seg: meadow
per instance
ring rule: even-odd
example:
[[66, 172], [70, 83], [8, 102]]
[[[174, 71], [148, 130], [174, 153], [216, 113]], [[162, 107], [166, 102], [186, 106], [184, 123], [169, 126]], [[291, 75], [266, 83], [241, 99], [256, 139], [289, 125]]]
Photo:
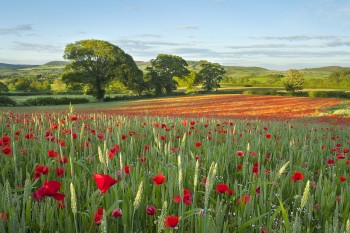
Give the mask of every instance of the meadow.
[[[0, 227], [0, 232], [321, 232], [350, 232], [349, 200], [350, 142], [349, 115], [327, 114], [327, 109], [350, 104], [337, 99], [321, 99], [286, 97], [229, 95], [204, 96], [158, 99], [88, 105], [44, 107], [40, 108], [6, 108], [0, 115]], [[16, 113], [16, 109], [22, 109], [23, 113]]]

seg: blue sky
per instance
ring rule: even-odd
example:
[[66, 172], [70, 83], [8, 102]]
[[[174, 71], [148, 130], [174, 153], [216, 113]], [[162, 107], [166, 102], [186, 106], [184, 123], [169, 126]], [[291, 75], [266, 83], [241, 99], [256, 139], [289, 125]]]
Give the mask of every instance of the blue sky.
[[272, 69], [283, 70], [294, 68], [317, 67], [332, 65], [350, 66], [350, 0], [178, 0], [63, 0], [59, 1], [45, 0], [0, 0], [0, 63], [41, 64], [54, 60], [63, 60], [63, 52], [66, 45], [82, 39], [99, 39], [106, 40], [118, 46], [137, 60], [146, 61], [155, 58], [159, 53], [174, 54], [180, 56], [187, 60], [206, 60], [224, 65], [259, 66]]

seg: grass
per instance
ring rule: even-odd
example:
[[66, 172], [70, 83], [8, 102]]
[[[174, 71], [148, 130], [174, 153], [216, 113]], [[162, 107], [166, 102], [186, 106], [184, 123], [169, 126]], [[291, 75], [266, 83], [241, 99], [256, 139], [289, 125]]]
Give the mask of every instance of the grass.
[[[248, 120], [214, 118], [181, 118], [165, 116], [143, 117], [129, 117], [91, 112], [82, 114], [66, 111], [66, 113], [28, 114], [5, 113], [0, 116], [0, 137], [2, 141], [1, 152], [7, 146], [11, 148], [12, 154], [0, 152], [2, 167], [0, 171], [0, 211], [2, 216], [7, 215], [6, 220], [0, 220], [0, 232], [43, 232], [52, 231], [75, 232], [152, 232], [173, 231], [175, 226], [177, 232], [260, 232], [264, 229], [270, 232], [344, 232], [349, 218], [349, 148], [348, 127], [323, 124], [266, 121], [262, 119]], [[55, 191], [66, 195], [62, 201], [56, 201], [50, 194], [36, 201], [33, 196], [46, 181], [59, 181], [60, 187]], [[95, 173], [107, 175], [118, 181], [102, 194], [94, 177]], [[39, 177], [35, 178], [35, 170], [39, 164], [48, 167], [48, 173], [39, 173]], [[164, 222], [167, 216], [180, 217], [170, 228]], [[161, 173], [165, 176], [165, 181], [156, 184], [152, 179]], [[146, 208], [151, 205], [157, 209], [155, 215], [146, 215]], [[97, 208], [103, 208], [102, 222], [97, 221]], [[122, 209], [122, 216], [114, 217], [110, 214], [117, 209]], [[294, 180], [295, 172], [301, 172], [304, 177]], [[216, 189], [220, 185], [227, 185], [227, 191]], [[304, 191], [309, 179], [311, 184], [309, 192]], [[66, 171], [59, 177], [56, 168]], [[188, 189], [191, 194], [183, 195], [183, 189]], [[49, 156], [48, 150], [54, 150], [53, 156]], [[174, 201], [176, 196], [180, 196], [180, 202]], [[345, 155], [345, 159], [340, 159], [339, 154]], [[126, 172], [125, 166], [129, 166], [130, 172]], [[6, 134], [10, 140], [3, 139]], [[346, 178], [342, 183], [341, 176]], [[187, 198], [186, 205], [183, 200]]]

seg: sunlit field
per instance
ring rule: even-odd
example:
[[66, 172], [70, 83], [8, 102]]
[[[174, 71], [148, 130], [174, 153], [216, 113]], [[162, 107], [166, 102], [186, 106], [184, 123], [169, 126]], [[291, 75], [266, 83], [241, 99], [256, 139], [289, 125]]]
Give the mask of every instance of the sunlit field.
[[[269, 96], [251, 96], [231, 94], [225, 95], [210, 95], [170, 98], [145, 100], [130, 102], [124, 104], [117, 107], [109, 106], [105, 109], [97, 107], [97, 111], [108, 113], [127, 115], [148, 116], [167, 116], [190, 117], [232, 118], [237, 119], [241, 119], [276, 120], [293, 120], [317, 122], [325, 122], [339, 124], [350, 124], [350, 114], [328, 114], [326, 109], [342, 104], [341, 99], [321, 98], [291, 97]], [[348, 107], [350, 102], [347, 102]]]
[[[321, 110], [340, 103], [337, 99], [323, 99], [260, 97], [252, 97], [224, 95], [215, 97], [189, 97], [139, 101], [125, 108], [105, 110], [105, 113], [89, 113], [82, 109], [64, 113], [1, 113], [0, 121], [0, 232], [254, 232], [346, 232], [350, 230], [349, 212], [350, 126], [333, 124], [350, 120], [345, 117], [332, 117], [337, 121], [313, 124], [323, 117], [317, 117]], [[316, 117], [305, 121], [303, 117]]]

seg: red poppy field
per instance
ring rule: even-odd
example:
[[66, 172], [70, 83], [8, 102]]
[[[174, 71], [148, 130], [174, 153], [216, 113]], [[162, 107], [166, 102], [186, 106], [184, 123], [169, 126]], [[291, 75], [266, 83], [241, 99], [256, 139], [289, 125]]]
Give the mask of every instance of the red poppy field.
[[[299, 99], [291, 98], [282, 101], [273, 97], [253, 97], [249, 102], [241, 96], [232, 97], [225, 95], [226, 102], [218, 97], [214, 97], [210, 106], [207, 97], [198, 97], [195, 105], [188, 107], [192, 97], [157, 100], [157, 106], [153, 101], [139, 101], [127, 108], [111, 110], [105, 113], [86, 113], [82, 112], [19, 114], [2, 112], [0, 120], [0, 232], [350, 232], [350, 176], [350, 128], [345, 124], [311, 123], [323, 118], [297, 122], [296, 118], [315, 117], [323, 108], [338, 104], [338, 100]], [[338, 122], [346, 122], [347, 118], [336, 118]]]
[[349, 124], [350, 116], [328, 115], [322, 115], [327, 108], [337, 105], [341, 103], [341, 99], [319, 98], [293, 97], [269, 96], [252, 96], [232, 94], [224, 95], [207, 95], [184, 97], [177, 97], [137, 101], [113, 108], [101, 111], [108, 113], [127, 115], [148, 116], [167, 116], [190, 117], [213, 117], [242, 119], [279, 120], [289, 120], [293, 119], [300, 120], [310, 119], [313, 121], [340, 124]]

